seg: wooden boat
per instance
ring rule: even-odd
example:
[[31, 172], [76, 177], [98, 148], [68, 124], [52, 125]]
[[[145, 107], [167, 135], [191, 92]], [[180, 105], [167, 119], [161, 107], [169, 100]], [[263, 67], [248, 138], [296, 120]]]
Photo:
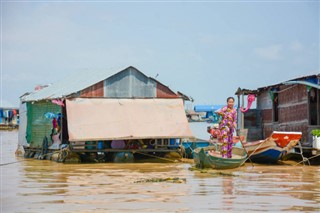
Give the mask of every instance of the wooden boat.
[[182, 144], [181, 149], [182, 147], [182, 156], [186, 158], [192, 159], [193, 157], [194, 151], [196, 148], [207, 147], [211, 145], [212, 143], [212, 142], [205, 140], [194, 138], [196, 139], [190, 139], [187, 141], [183, 141]]
[[232, 152], [232, 158], [222, 158], [220, 150], [221, 150], [221, 145], [219, 144], [215, 144], [214, 146], [202, 147], [197, 148], [194, 150], [193, 157], [197, 168], [204, 168], [223, 169], [227, 169], [236, 168], [242, 165], [247, 159], [247, 155], [245, 149], [237, 147], [233, 147]]
[[253, 142], [248, 142], [244, 143], [244, 146], [247, 151], [248, 155], [250, 158], [252, 162], [266, 164], [273, 164], [275, 163], [282, 157], [283, 149], [277, 146], [274, 140], [266, 139], [266, 140], [262, 140]]
[[272, 164], [277, 163], [277, 161], [281, 159], [298, 143], [302, 135], [302, 132], [286, 132], [274, 131], [268, 139], [251, 142], [247, 142], [243, 143], [244, 146], [252, 162], [264, 164]]
[[[193, 158], [193, 155], [194, 151], [196, 148], [207, 147], [213, 144], [220, 143], [220, 141], [216, 138], [211, 138], [210, 140], [206, 140], [195, 138], [194, 139], [190, 139], [187, 141], [183, 141], [182, 144], [181, 149], [182, 147], [182, 153], [183, 157], [191, 159]], [[233, 139], [233, 143], [236, 143], [243, 139], [243, 136], [234, 136]]]

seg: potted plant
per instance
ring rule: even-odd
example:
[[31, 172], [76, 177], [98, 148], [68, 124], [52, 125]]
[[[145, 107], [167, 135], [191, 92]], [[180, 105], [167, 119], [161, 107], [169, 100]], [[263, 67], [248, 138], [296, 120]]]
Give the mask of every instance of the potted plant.
[[320, 129], [313, 129], [311, 132], [311, 133], [313, 136], [313, 148], [318, 149], [320, 149]]

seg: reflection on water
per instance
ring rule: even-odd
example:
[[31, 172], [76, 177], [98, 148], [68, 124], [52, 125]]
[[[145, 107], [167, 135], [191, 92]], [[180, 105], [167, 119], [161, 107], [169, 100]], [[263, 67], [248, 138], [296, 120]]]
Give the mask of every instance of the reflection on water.
[[233, 178], [231, 177], [224, 177], [222, 180], [223, 199], [223, 210], [232, 210], [233, 208], [233, 203], [234, 195], [233, 197], [234, 191], [233, 193], [234, 188], [233, 183]]
[[[211, 170], [207, 172], [191, 171], [187, 169], [192, 165], [183, 163], [149, 163], [115, 164], [111, 163], [91, 164], [62, 164], [44, 160], [17, 158], [13, 154], [15, 150], [17, 137], [15, 132], [1, 132], [1, 164], [15, 162], [1, 166], [1, 212], [134, 212], [138, 211], [169, 212], [208, 212], [239, 211], [243, 212], [258, 211], [264, 211], [277, 212], [281, 211], [296, 212], [306, 212], [319, 211], [320, 195], [320, 166], [266, 166], [246, 164], [240, 168], [221, 171]], [[169, 177], [186, 178], [186, 183], [146, 182], [136, 182], [141, 180], [155, 178], [167, 178]]]

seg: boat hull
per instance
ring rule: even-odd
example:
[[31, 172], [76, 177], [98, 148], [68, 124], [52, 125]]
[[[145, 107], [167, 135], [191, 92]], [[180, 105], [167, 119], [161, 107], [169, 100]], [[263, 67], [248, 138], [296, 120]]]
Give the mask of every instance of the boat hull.
[[251, 161], [256, 163], [263, 164], [273, 164], [277, 163], [277, 162], [282, 156], [283, 151], [280, 149], [276, 147], [277, 148], [269, 148], [262, 151], [258, 153], [255, 153], [250, 157]]
[[[236, 147], [233, 147], [232, 152], [232, 153], [234, 157], [232, 158], [222, 158], [220, 153], [216, 152], [221, 150], [221, 146], [220, 145], [218, 146], [212, 146], [201, 148], [196, 148], [194, 151], [194, 161], [196, 165], [197, 168], [201, 168], [224, 169], [229, 169], [236, 168], [242, 165], [246, 160], [247, 155], [244, 149]], [[212, 152], [218, 153], [215, 155], [209, 154]]]
[[262, 140], [254, 142], [249, 142], [244, 144], [244, 146], [247, 151], [248, 155], [250, 158], [252, 162], [263, 164], [273, 164], [275, 163], [281, 158], [283, 150], [282, 148], [278, 147], [274, 140], [267, 139], [266, 140]]

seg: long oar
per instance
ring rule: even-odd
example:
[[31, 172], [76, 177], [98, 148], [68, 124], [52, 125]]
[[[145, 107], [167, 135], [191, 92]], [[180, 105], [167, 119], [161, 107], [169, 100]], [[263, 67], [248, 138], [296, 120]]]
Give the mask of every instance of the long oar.
[[248, 157], [248, 158], [250, 161], [252, 165], [253, 168], [254, 166], [254, 165], [246, 149], [245, 148], [240, 136], [239, 135], [239, 140], [242, 145], [243, 149], [244, 149], [246, 154]]

